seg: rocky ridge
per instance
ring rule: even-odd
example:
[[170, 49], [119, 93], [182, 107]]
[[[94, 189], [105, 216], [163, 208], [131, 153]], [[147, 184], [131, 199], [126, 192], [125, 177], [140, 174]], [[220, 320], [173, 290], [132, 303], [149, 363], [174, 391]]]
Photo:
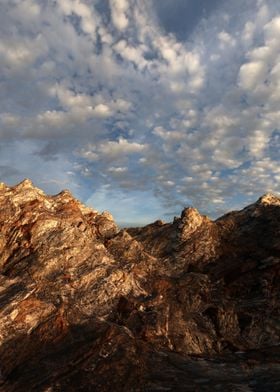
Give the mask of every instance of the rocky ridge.
[[27, 179], [15, 187], [0, 184], [0, 391], [110, 391], [114, 385], [114, 391], [207, 391], [211, 389], [225, 391], [275, 391], [280, 389], [280, 326], [279, 322], [280, 266], [280, 199], [276, 195], [266, 194], [255, 203], [239, 211], [231, 212], [213, 222], [193, 208], [187, 208], [171, 223], [157, 221], [142, 228], [119, 229], [108, 212], [102, 213], [84, 206], [67, 191], [51, 196], [46, 195]]

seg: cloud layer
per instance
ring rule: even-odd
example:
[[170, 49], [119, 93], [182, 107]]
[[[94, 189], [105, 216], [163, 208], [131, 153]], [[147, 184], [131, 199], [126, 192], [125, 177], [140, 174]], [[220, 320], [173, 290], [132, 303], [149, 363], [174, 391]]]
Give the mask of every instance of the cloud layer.
[[[14, 183], [27, 176], [49, 192], [54, 192], [63, 187], [69, 187], [78, 197], [100, 209], [110, 208], [119, 221], [129, 223], [127, 216], [142, 223], [158, 216], [168, 219], [185, 205], [192, 204], [213, 216], [252, 200], [267, 191], [279, 192], [280, 176], [279, 156], [280, 140], [280, 6], [269, 0], [224, 2], [214, 1], [213, 8], [195, 9], [196, 25], [191, 24], [192, 16], [185, 9], [181, 0], [160, 2], [145, 0], [47, 0], [3, 0], [1, 4], [0, 23], [0, 108], [0, 174], [3, 181]], [[172, 3], [181, 29], [172, 28], [172, 18], [167, 22]]]

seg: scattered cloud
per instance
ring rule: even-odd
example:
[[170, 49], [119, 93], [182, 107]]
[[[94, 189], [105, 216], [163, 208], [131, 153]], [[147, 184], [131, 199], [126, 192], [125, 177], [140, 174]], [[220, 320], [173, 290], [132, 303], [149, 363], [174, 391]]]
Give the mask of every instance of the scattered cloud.
[[167, 217], [187, 204], [193, 204], [206, 213], [215, 216], [231, 208], [253, 200], [266, 191], [279, 191], [280, 179], [279, 167], [280, 129], [280, 4], [271, 0], [225, 2], [221, 0], [201, 1], [201, 8], [196, 1], [166, 0], [160, 2], [145, 0], [48, 0], [3, 0], [1, 4], [0, 25], [0, 103], [0, 173], [4, 182], [13, 183], [29, 176], [50, 193], [66, 186], [84, 200], [102, 209], [111, 207], [119, 220], [124, 222], [128, 213], [138, 222], [150, 221], [156, 214]]

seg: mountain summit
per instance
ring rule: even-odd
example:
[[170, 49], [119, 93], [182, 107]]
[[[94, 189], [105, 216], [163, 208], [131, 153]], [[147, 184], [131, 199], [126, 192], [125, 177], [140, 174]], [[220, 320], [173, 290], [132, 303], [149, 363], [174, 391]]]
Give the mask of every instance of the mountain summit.
[[27, 180], [15, 186], [0, 185], [0, 390], [4, 392], [27, 391], [205, 391], [213, 390], [230, 391], [279, 391], [280, 329], [279, 325], [280, 263], [280, 200], [277, 196], [269, 194], [263, 196], [254, 204], [239, 211], [231, 212], [213, 222], [193, 208], [187, 208], [171, 223], [156, 222], [141, 228], [119, 229], [108, 211], [101, 213], [82, 204], [67, 190], [50, 197]]

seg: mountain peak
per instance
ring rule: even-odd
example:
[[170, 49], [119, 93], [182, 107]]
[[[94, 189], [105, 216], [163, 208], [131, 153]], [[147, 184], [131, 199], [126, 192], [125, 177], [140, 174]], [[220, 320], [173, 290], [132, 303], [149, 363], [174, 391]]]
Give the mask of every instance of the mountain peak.
[[265, 194], [259, 198], [258, 203], [266, 205], [280, 205], [280, 197], [273, 193], [267, 193]]
[[28, 178], [26, 178], [18, 184], [17, 187], [34, 187], [34, 185], [32, 181]]
[[187, 207], [182, 211], [180, 220], [178, 221], [179, 225], [180, 226], [178, 226], [181, 232], [181, 240], [186, 239], [200, 227], [206, 219], [205, 216], [201, 215], [197, 209], [192, 207]]
[[188, 207], [184, 208], [181, 214], [181, 220], [189, 221], [190, 220], [196, 220], [200, 218], [201, 216], [201, 215], [197, 209], [193, 207]]

